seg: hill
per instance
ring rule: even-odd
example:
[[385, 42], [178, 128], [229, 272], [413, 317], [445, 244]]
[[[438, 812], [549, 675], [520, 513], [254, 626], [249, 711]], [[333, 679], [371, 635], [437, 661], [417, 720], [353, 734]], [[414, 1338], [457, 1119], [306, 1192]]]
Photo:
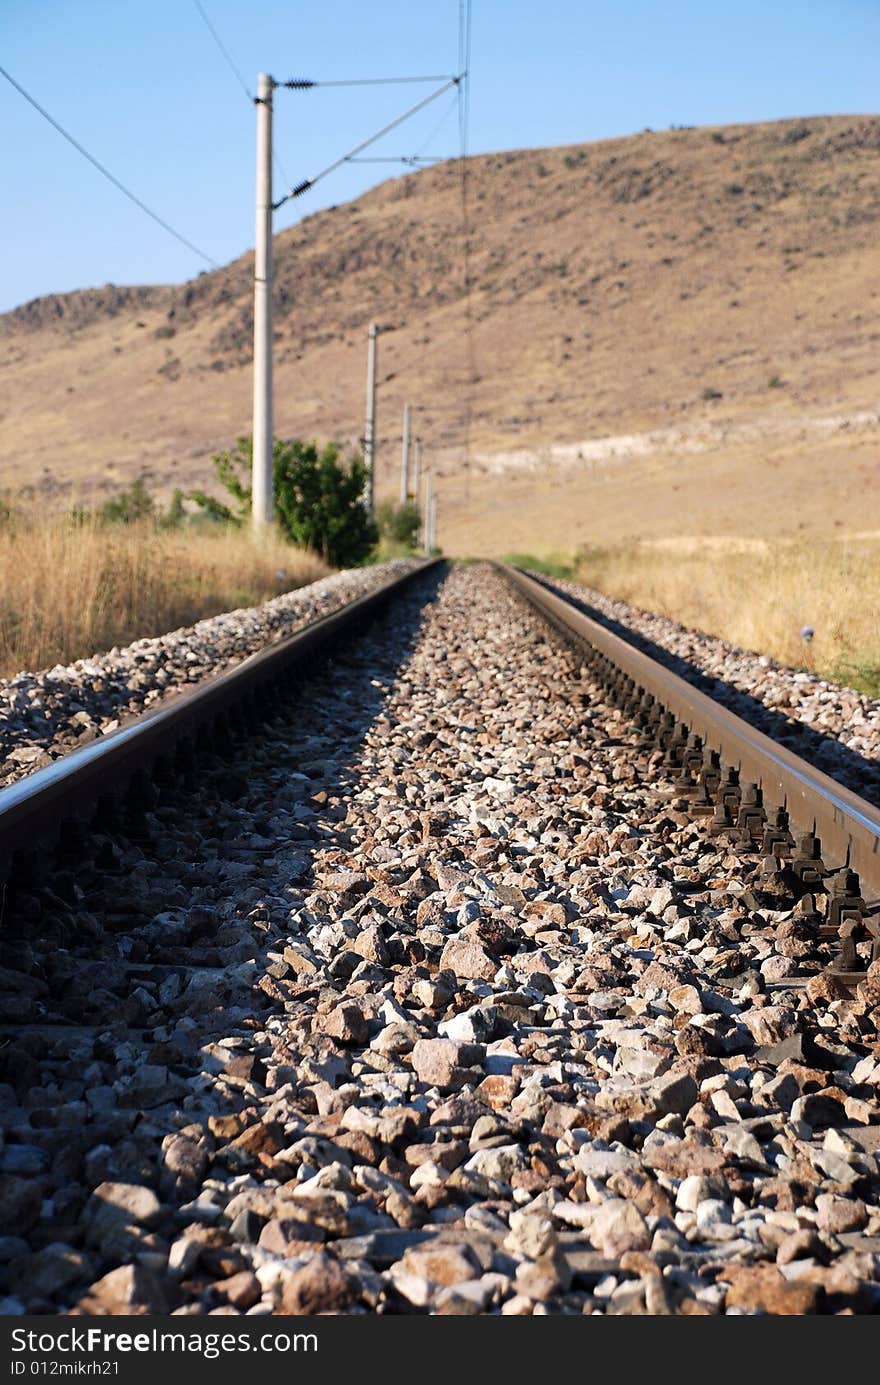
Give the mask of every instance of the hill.
[[[474, 380], [466, 338], [460, 167], [452, 162], [391, 180], [351, 203], [315, 214], [276, 238], [276, 431], [355, 441], [362, 431], [367, 323], [373, 318], [394, 329], [380, 339], [379, 492], [395, 491], [403, 399], [415, 404], [426, 453], [440, 477], [441, 538], [451, 551], [539, 550], [651, 531], [668, 535], [866, 528], [865, 488], [880, 479], [876, 375], [880, 326], [880, 117], [854, 116], [653, 132], [598, 143], [478, 156], [468, 162]], [[209, 480], [209, 454], [250, 428], [252, 255], [179, 286], [96, 289], [38, 299], [0, 318], [0, 355], [4, 377], [0, 485], [56, 504], [111, 488], [140, 473], [159, 491]]]

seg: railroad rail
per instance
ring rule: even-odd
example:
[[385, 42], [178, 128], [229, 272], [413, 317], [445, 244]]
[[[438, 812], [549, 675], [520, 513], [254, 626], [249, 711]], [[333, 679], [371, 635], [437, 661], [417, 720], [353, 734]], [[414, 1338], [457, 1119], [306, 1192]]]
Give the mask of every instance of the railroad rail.
[[[729, 834], [745, 848], [763, 852], [768, 872], [786, 865], [802, 891], [826, 896], [826, 922], [841, 937], [841, 953], [834, 966], [841, 979], [855, 981], [861, 976], [855, 943], [870, 932], [875, 956], [880, 949], [880, 811], [749, 724], [585, 614], [537, 578], [512, 565], [495, 565], [524, 600], [575, 647], [614, 703], [641, 729], [643, 750], [658, 755], [675, 791], [694, 815], [711, 816], [711, 831]], [[102, 802], [111, 804], [125, 792], [147, 804], [151, 797], [150, 773], [156, 765], [188, 754], [195, 743], [210, 744], [212, 735], [227, 735], [257, 699], [322, 655], [337, 639], [376, 617], [399, 592], [438, 564], [428, 560], [189, 691], [166, 700], [156, 711], [133, 718], [115, 733], [94, 740], [0, 792], [0, 881], [7, 878], [16, 856], [53, 843], [64, 824], [86, 820]]]
[[880, 955], [880, 811], [580, 611], [537, 578], [509, 564], [495, 564], [517, 592], [578, 651], [611, 698], [643, 732], [643, 748], [663, 754], [662, 765], [692, 813], [712, 816], [712, 831], [729, 833], [743, 845], [763, 852], [768, 873], [786, 863], [802, 890], [827, 896], [826, 920], [841, 936], [841, 953], [832, 966], [841, 980], [853, 982], [861, 976], [854, 944], [866, 931], [872, 935], [874, 956]]
[[102, 800], [113, 800], [128, 790], [149, 794], [148, 775], [155, 764], [188, 750], [199, 738], [204, 742], [221, 729], [228, 730], [246, 714], [248, 706], [272, 688], [327, 652], [328, 648], [343, 635], [364, 626], [375, 618], [400, 592], [442, 561], [428, 560], [249, 657], [230, 670], [199, 683], [196, 689], [168, 698], [157, 710], [132, 718], [116, 732], [95, 739], [0, 791], [0, 881], [7, 879], [17, 853], [33, 852], [35, 848], [52, 844], [64, 824], [86, 820]]
[[[243, 669], [272, 669], [264, 654], [189, 695], [190, 722], [156, 712], [135, 724], [171, 739], [102, 738], [120, 760], [17, 824], [19, 850], [51, 838], [68, 812], [84, 817], [108, 791], [114, 800], [84, 831], [63, 829], [58, 850], [24, 854], [0, 900], [0, 1108], [4, 1134], [0, 1171], [10, 1251], [0, 1259], [0, 1297], [18, 1314], [365, 1314], [874, 1313], [880, 1305], [880, 1155], [877, 968], [844, 982], [825, 971], [843, 927], [862, 967], [870, 946], [870, 905], [839, 890], [854, 885], [854, 860], [873, 890], [872, 855], [853, 832], [825, 860], [796, 836], [818, 838], [809, 765], [797, 800], [778, 776], [794, 768], [771, 742], [775, 776], [737, 754], [729, 718], [668, 676], [536, 581], [461, 565], [444, 580], [427, 570], [358, 601], [266, 652], [293, 652], [282, 669], [227, 705], [213, 689], [241, 690]], [[52, 767], [60, 784], [97, 754], [90, 746]], [[31, 796], [44, 772], [0, 797], [0, 809]]]

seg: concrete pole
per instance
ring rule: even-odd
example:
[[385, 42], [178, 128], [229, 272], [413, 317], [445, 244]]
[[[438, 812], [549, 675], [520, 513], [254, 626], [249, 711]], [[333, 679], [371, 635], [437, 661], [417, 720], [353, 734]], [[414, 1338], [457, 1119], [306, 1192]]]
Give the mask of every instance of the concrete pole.
[[421, 457], [422, 449], [421, 440], [417, 438], [415, 441], [413, 451], [413, 463], [411, 491], [417, 506], [419, 502], [420, 481], [421, 473]]
[[429, 469], [425, 474], [424, 495], [421, 531], [422, 543], [425, 556], [430, 556], [430, 519], [432, 495], [432, 475]]
[[377, 324], [373, 322], [369, 325], [366, 400], [366, 416], [364, 436], [364, 458], [366, 469], [366, 495], [368, 512], [372, 515], [375, 509], [375, 470], [376, 386]]
[[401, 475], [400, 496], [400, 505], [406, 504], [409, 496], [409, 462], [411, 419], [411, 405], [407, 402], [404, 406], [403, 419], [403, 429]]
[[272, 94], [274, 83], [269, 75], [261, 73], [258, 80], [257, 109], [256, 218], [254, 285], [254, 373], [253, 406], [252, 517], [254, 528], [257, 532], [272, 524], [274, 516], [273, 472], [272, 314]]
[[437, 515], [438, 499], [436, 494], [432, 493], [430, 502], [429, 519], [429, 530], [430, 538], [428, 551], [431, 555], [437, 547]]

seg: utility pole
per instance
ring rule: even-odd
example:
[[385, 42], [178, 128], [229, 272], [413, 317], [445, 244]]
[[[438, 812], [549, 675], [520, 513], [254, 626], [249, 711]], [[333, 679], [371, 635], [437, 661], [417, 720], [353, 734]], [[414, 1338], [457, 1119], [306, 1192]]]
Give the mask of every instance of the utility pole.
[[257, 109], [256, 226], [254, 282], [254, 354], [252, 501], [252, 522], [256, 533], [272, 524], [274, 516], [273, 471], [272, 320], [272, 97], [274, 83], [272, 77], [262, 72], [258, 80]]
[[366, 482], [367, 503], [368, 511], [372, 515], [375, 509], [375, 454], [376, 422], [376, 365], [378, 328], [376, 322], [371, 322], [369, 327], [367, 373], [366, 406], [366, 416], [364, 436], [364, 459], [367, 473]]
[[420, 479], [421, 473], [421, 460], [422, 446], [420, 438], [416, 438], [414, 445], [413, 453], [412, 495], [417, 506], [419, 502]]
[[403, 430], [401, 471], [400, 504], [403, 505], [407, 503], [409, 496], [409, 463], [411, 416], [411, 404], [405, 403], [403, 414]]
[[431, 550], [430, 520], [432, 497], [432, 475], [430, 469], [425, 473], [424, 484], [424, 496], [421, 532], [423, 549], [425, 556], [430, 556]]
[[429, 556], [433, 553], [436, 547], [437, 537], [437, 507], [438, 499], [436, 494], [432, 493], [430, 501], [429, 512], [429, 539], [428, 552]]

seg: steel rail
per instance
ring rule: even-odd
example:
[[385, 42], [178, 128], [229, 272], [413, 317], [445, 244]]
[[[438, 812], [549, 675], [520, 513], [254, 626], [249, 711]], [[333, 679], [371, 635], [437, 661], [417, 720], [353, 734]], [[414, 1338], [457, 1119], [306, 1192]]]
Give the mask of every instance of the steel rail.
[[0, 880], [6, 877], [14, 853], [36, 849], [56, 836], [63, 822], [87, 818], [98, 800], [119, 794], [139, 771], [149, 770], [158, 758], [173, 754], [179, 746], [272, 682], [304, 666], [326, 651], [342, 634], [361, 627], [379, 613], [401, 591], [443, 560], [422, 560], [414, 568], [242, 660], [236, 667], [200, 682], [194, 689], [167, 698], [158, 709], [132, 718], [118, 730], [106, 736], [100, 736], [0, 791]]
[[702, 737], [704, 746], [717, 751], [723, 763], [739, 768], [741, 780], [761, 785], [766, 803], [786, 807], [792, 826], [800, 832], [817, 832], [824, 853], [841, 865], [848, 864], [859, 876], [864, 897], [880, 898], [880, 810], [797, 756], [580, 611], [564, 598], [525, 572], [508, 564], [495, 564], [512, 586], [571, 642], [594, 647], [683, 724]]

